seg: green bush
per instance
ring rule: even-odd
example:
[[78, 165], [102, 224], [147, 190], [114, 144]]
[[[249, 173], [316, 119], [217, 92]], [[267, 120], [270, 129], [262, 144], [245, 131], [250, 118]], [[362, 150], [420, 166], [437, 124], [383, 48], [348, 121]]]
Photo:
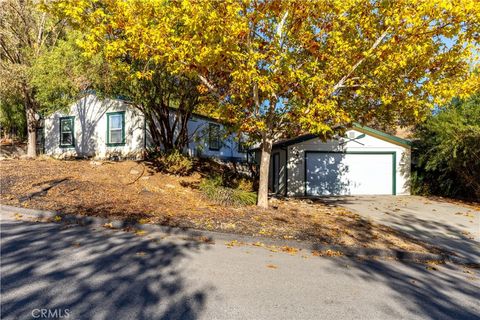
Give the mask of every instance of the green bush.
[[480, 200], [480, 93], [466, 101], [455, 101], [451, 104], [440, 109], [414, 130], [416, 140], [414, 144], [412, 158], [412, 193], [436, 195], [476, 200]]
[[17, 138], [22, 140], [26, 138], [26, 118], [22, 103], [16, 99], [6, 99], [0, 100], [0, 133], [4, 134], [8, 134], [15, 133]]
[[193, 168], [193, 160], [189, 157], [176, 150], [168, 153], [163, 153], [156, 158], [156, 163], [159, 169], [164, 172], [176, 175], [184, 176], [190, 174]]
[[226, 205], [238, 206], [255, 205], [257, 200], [257, 196], [255, 192], [243, 190], [240, 187], [234, 188], [224, 186], [223, 180], [221, 176], [213, 176], [203, 179], [200, 185], [200, 189], [205, 196], [205, 197], [214, 202], [219, 204]]

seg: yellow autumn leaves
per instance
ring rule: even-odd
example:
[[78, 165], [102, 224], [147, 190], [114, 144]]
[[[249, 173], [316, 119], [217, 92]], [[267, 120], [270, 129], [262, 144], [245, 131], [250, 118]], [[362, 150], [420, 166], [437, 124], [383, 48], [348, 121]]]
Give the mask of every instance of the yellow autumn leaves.
[[[136, 60], [165, 65], [171, 73], [201, 76], [210, 84], [203, 88], [218, 89], [227, 106], [229, 118], [241, 123], [242, 128], [253, 132], [264, 131], [277, 135], [296, 130], [324, 133], [341, 124], [345, 124], [358, 119], [387, 118], [394, 122], [401, 118], [414, 121], [423, 116], [433, 104], [443, 103], [455, 96], [469, 95], [479, 84], [479, 74], [471, 71], [479, 65], [472, 52], [478, 52], [478, 27], [480, 19], [480, 7], [475, 0], [454, 0], [365, 2], [359, 0], [325, 1], [220, 1], [107, 0], [85, 1], [60, 0], [55, 2], [53, 10], [83, 30], [84, 38], [81, 43], [86, 53], [100, 53], [128, 71], [128, 61]], [[137, 70], [130, 76], [140, 78], [150, 76], [146, 73]]]

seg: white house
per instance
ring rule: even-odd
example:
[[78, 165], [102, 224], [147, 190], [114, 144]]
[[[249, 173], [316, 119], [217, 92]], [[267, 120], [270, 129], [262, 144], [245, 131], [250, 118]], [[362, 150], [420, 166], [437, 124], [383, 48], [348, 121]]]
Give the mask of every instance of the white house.
[[269, 178], [270, 190], [273, 194], [288, 196], [318, 196], [341, 195], [402, 195], [410, 193], [410, 162], [411, 158], [409, 141], [385, 133], [365, 126], [355, 125], [344, 135], [325, 142], [313, 135], [306, 135], [275, 143], [273, 147], [270, 165], [270, 174]]
[[[119, 99], [108, 99], [102, 100], [90, 93], [71, 106], [69, 112], [57, 112], [44, 119], [44, 154], [59, 158], [76, 157], [90, 157], [98, 159], [113, 158], [142, 158], [146, 150], [153, 145], [145, 121], [145, 117], [140, 111], [124, 101]], [[247, 157], [246, 150], [242, 150], [242, 145], [234, 135], [224, 136], [225, 127], [214, 119], [194, 114], [188, 123], [188, 132], [192, 137], [186, 152], [192, 156], [213, 157], [226, 160], [245, 161]]]
[[[410, 194], [410, 145], [408, 141], [368, 127], [354, 125], [346, 134], [325, 142], [313, 135], [306, 135], [275, 143], [272, 152], [269, 181], [272, 194], [288, 196], [359, 195], [385, 195]], [[146, 150], [153, 145], [142, 113], [123, 100], [115, 99], [100, 100], [94, 95], [87, 95], [71, 106], [68, 113], [57, 112], [44, 120], [44, 153], [56, 157], [131, 158], [142, 158]], [[224, 126], [213, 119], [195, 114], [188, 123], [188, 132], [192, 139], [184, 151], [193, 156], [212, 157], [233, 161], [247, 161], [248, 157], [240, 142], [232, 135], [223, 135]]]

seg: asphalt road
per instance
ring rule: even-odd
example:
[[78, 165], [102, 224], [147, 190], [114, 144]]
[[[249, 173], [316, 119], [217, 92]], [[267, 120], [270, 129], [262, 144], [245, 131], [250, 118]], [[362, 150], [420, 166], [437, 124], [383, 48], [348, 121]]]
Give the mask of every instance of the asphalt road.
[[1, 213], [1, 319], [43, 319], [47, 318], [80, 319], [480, 319], [480, 270], [447, 265], [433, 267], [422, 264], [404, 264], [393, 261], [362, 261], [357, 259], [317, 257], [304, 250], [293, 255], [250, 245], [229, 247], [223, 242], [208, 243], [183, 236], [156, 234], [137, 235], [129, 232], [29, 221], [24, 217], [14, 217], [13, 213]]

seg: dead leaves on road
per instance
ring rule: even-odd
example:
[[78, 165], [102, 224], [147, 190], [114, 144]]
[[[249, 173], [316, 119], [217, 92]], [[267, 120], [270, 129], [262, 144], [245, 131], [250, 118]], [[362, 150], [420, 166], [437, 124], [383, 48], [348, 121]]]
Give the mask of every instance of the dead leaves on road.
[[[261, 242], [248, 243], [235, 240], [231, 240], [233, 241], [225, 242], [226, 248], [241, 247], [245, 246], [260, 247], [268, 250], [271, 252], [279, 252], [286, 253], [292, 255], [296, 255], [303, 250], [302, 249], [289, 246], [283, 246], [267, 245]], [[324, 250], [315, 250], [311, 251], [311, 256], [322, 257], [339, 257], [345, 255], [341, 251], [329, 249]], [[307, 259], [309, 256], [305, 254], [301, 254], [303, 259]]]
[[328, 250], [322, 250], [320, 251], [316, 250], [312, 251], [312, 255], [315, 256], [325, 257], [323, 256], [331, 257], [336, 257], [343, 256], [343, 253], [339, 251], [327, 249]]
[[226, 242], [225, 244], [228, 248], [244, 246], [248, 246], [259, 247], [264, 248], [272, 252], [282, 252], [287, 253], [291, 255], [296, 255], [301, 249], [296, 248], [288, 246], [283, 246], [267, 245], [261, 242], [258, 242], [248, 243], [235, 240], [231, 240], [233, 241]]

